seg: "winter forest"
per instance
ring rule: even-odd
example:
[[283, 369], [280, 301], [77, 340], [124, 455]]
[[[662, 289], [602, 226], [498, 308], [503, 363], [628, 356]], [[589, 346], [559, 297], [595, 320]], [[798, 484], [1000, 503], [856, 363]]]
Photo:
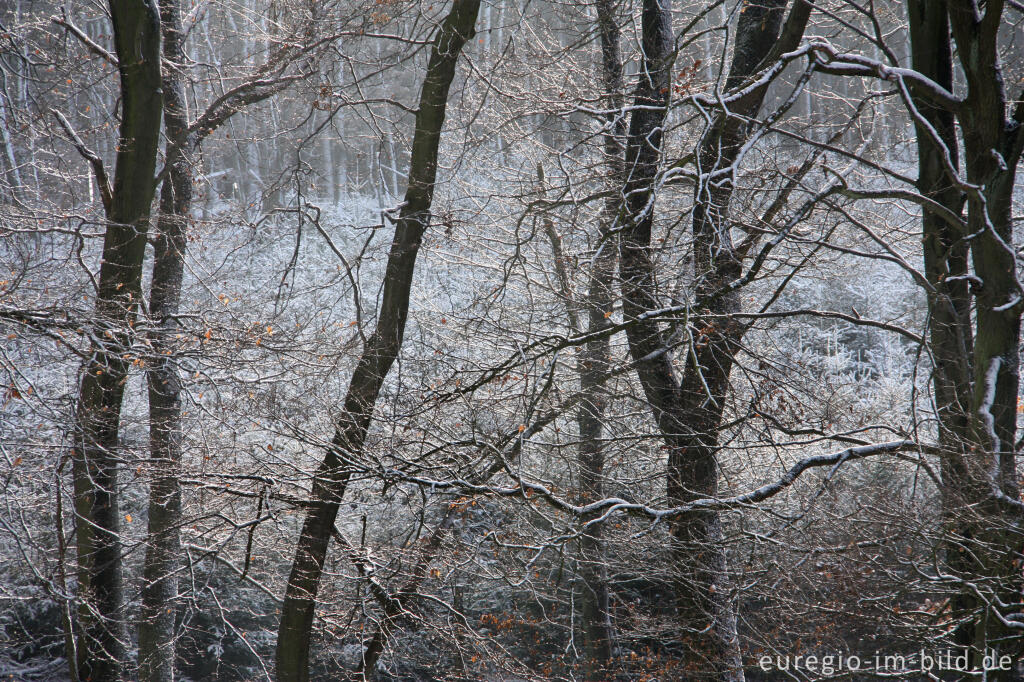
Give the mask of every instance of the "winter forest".
[[1024, 149], [1024, 2], [1013, 0], [6, 0], [0, 3], [0, 673], [4, 680], [94, 682], [405, 680], [736, 682], [905, 679], [1004, 682], [1024, 679], [1024, 535], [1021, 322], [1024, 311], [1024, 186], [1015, 175]]

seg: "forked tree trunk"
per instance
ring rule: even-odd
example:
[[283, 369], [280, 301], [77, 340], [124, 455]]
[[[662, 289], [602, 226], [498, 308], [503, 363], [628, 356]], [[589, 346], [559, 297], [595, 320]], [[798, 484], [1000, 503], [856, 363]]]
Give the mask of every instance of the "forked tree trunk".
[[[962, 512], [969, 501], [963, 497], [962, 483], [968, 476], [967, 457], [970, 447], [970, 408], [973, 379], [973, 335], [971, 319], [971, 295], [969, 287], [969, 243], [965, 229], [952, 224], [937, 213], [926, 208], [922, 212], [922, 235], [925, 275], [932, 288], [927, 292], [930, 349], [933, 366], [932, 386], [938, 421], [938, 439], [942, 449], [941, 464], [944, 545], [946, 566], [957, 575], [967, 575], [970, 570], [969, 554], [960, 540], [970, 534]], [[912, 102], [922, 120], [914, 119], [918, 150], [918, 190], [956, 215], [961, 215], [965, 198], [953, 174], [959, 172], [959, 147], [954, 113], [920, 96], [912, 96]], [[914, 0], [907, 3], [912, 67], [952, 93], [953, 87], [953, 57], [946, 0]], [[975, 608], [971, 595], [961, 592], [951, 598], [951, 612], [958, 618]], [[973, 639], [972, 627], [959, 627], [953, 635], [958, 646], [970, 646]]]
[[[702, 138], [697, 153], [700, 177], [696, 190], [692, 228], [698, 308], [690, 315], [690, 336], [694, 343], [686, 358], [682, 380], [677, 380], [667, 339], [655, 321], [639, 319], [643, 313], [660, 307], [650, 250], [653, 219], [653, 191], [664, 113], [670, 82], [669, 70], [653, 56], [669, 54], [671, 34], [656, 41], [648, 36], [645, 3], [644, 44], [649, 80], [642, 78], [636, 102], [655, 108], [637, 111], [632, 118], [627, 155], [627, 205], [622, 256], [623, 302], [630, 348], [642, 386], [668, 450], [667, 494], [670, 505], [681, 505], [698, 498], [718, 495], [717, 451], [722, 416], [729, 389], [729, 376], [745, 327], [731, 316], [741, 311], [739, 291], [721, 292], [742, 273], [742, 261], [732, 242], [728, 210], [733, 188], [726, 178], [750, 132], [745, 119], [756, 115], [763, 101], [767, 86], [755, 88], [733, 104], [729, 112], [719, 112]], [[672, 523], [675, 593], [680, 628], [687, 659], [679, 675], [725, 680], [744, 679], [734, 600], [718, 512], [695, 512], [677, 517]], [[744, 3], [737, 26], [733, 58], [725, 86], [735, 90], [784, 51], [797, 47], [810, 13], [810, 5], [798, 0], [784, 25], [785, 0]]]
[[317, 594], [326, 553], [341, 500], [350, 477], [349, 461], [357, 457], [362, 449], [378, 395], [386, 377], [399, 352], [407, 319], [410, 291], [420, 244], [429, 222], [437, 169], [438, 147], [445, 117], [448, 94], [462, 48], [474, 34], [480, 0], [454, 0], [451, 10], [437, 30], [423, 83], [416, 118], [407, 192], [397, 223], [387, 264], [377, 327], [368, 339], [353, 374], [332, 442], [314, 478], [309, 505], [298, 542], [284, 600], [276, 650], [277, 679], [281, 682], [304, 682], [308, 681], [309, 649]]
[[79, 390], [74, 437], [73, 467], [80, 603], [77, 648], [79, 678], [84, 681], [106, 682], [120, 679], [125, 655], [126, 634], [123, 609], [122, 564], [117, 476], [120, 417], [129, 361], [126, 356], [131, 345], [131, 331], [141, 293], [141, 277], [154, 178], [162, 101], [160, 89], [160, 32], [158, 8], [149, 0], [111, 0], [110, 9], [120, 76], [122, 114], [115, 174], [109, 207], [95, 310], [96, 324], [91, 339], [90, 359], [83, 366]]
[[176, 652], [175, 629], [178, 601], [178, 572], [180, 568], [181, 493], [179, 480], [182, 451], [182, 387], [174, 342], [183, 278], [187, 228], [193, 193], [193, 172], [187, 153], [192, 147], [192, 136], [188, 135], [187, 105], [181, 72], [185, 59], [179, 0], [161, 0], [164, 66], [163, 77], [165, 135], [167, 139], [165, 165], [167, 172], [160, 196], [160, 214], [156, 223], [155, 245], [149, 308], [157, 329], [150, 337], [152, 352], [147, 374], [149, 389], [151, 477], [148, 511], [148, 542], [144, 559], [141, 616], [139, 627], [139, 678], [141, 682], [173, 682]]
[[[668, 503], [678, 506], [699, 497], [715, 497], [718, 492], [718, 448], [723, 411], [729, 395], [731, 370], [746, 326], [733, 316], [742, 311], [740, 290], [721, 292], [742, 274], [742, 258], [732, 241], [732, 225], [728, 214], [734, 186], [721, 172], [729, 173], [749, 135], [750, 126], [743, 119], [757, 116], [768, 88], [760, 88], [731, 106], [729, 112], [719, 112], [701, 140], [697, 153], [700, 176], [695, 192], [692, 228], [697, 308], [690, 317], [690, 335], [693, 345], [686, 357], [680, 391], [682, 408], [677, 439], [669, 453]], [[692, 652], [709, 651], [707, 664], [694, 661], [698, 668], [709, 668], [714, 679], [742, 680], [744, 676], [737, 627], [735, 602], [719, 513], [697, 512], [679, 517], [673, 525], [677, 599], [683, 631], [692, 633]], [[745, 5], [737, 23], [734, 52], [725, 88], [739, 88], [782, 49], [794, 49], [799, 41], [809, 14], [809, 6], [799, 2], [783, 46], [778, 45], [787, 0], [769, 0]], [[714, 626], [708, 637], [700, 634], [710, 622]]]

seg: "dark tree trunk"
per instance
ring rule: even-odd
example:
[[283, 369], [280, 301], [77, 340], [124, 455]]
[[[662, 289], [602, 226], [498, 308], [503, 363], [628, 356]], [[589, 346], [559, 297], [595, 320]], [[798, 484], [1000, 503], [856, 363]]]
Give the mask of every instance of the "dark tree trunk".
[[[622, 243], [620, 265], [624, 320], [630, 323], [627, 334], [631, 356], [637, 364], [637, 373], [659, 429], [671, 452], [679, 448], [681, 435], [687, 432], [687, 426], [679, 421], [684, 415], [684, 405], [679, 384], [673, 368], [667, 340], [655, 321], [641, 319], [642, 314], [659, 307], [656, 291], [656, 277], [651, 254], [652, 229], [654, 221], [654, 185], [659, 166], [663, 130], [670, 93], [673, 36], [671, 26], [671, 6], [666, 0], [644, 0], [642, 18], [644, 63], [634, 97], [635, 107], [629, 126], [626, 156]], [[706, 599], [708, 585], [691, 584], [677, 589], [678, 597], [695, 598], [690, 592], [703, 591]], [[677, 456], [670, 455], [670, 466], [678, 467]], [[677, 487], [670, 478], [670, 489]]]
[[[693, 346], [686, 357], [680, 391], [682, 409], [669, 459], [667, 489], [669, 504], [680, 505], [699, 497], [715, 497], [718, 491], [717, 455], [723, 411], [728, 399], [731, 369], [746, 327], [732, 316], [742, 311], [740, 290], [722, 291], [742, 274], [742, 258], [732, 241], [732, 225], [727, 213], [734, 189], [726, 177], [749, 137], [749, 126], [743, 119], [757, 116], [768, 87], [754, 90], [733, 105], [728, 112], [719, 112], [702, 138], [697, 153], [701, 178], [696, 187], [692, 225], [697, 308], [691, 316], [689, 333]], [[715, 625], [710, 637], [693, 637], [696, 650], [711, 652], [710, 666], [721, 679], [743, 679], [736, 621], [736, 608], [718, 513], [697, 513], [680, 516], [673, 525], [677, 578], [677, 599], [683, 631], [698, 633], [710, 623]], [[787, 0], [769, 0], [745, 5], [737, 24], [734, 52], [725, 88], [737, 89], [780, 54], [797, 47], [810, 14], [810, 5], [798, 0], [784, 25], [783, 18]]]
[[[963, 510], [968, 501], [963, 497], [962, 484], [967, 478], [966, 458], [971, 439], [969, 418], [973, 375], [972, 367], [973, 337], [970, 311], [971, 295], [967, 278], [969, 271], [969, 244], [965, 230], [926, 208], [922, 213], [922, 234], [925, 275], [932, 288], [927, 292], [930, 348], [933, 365], [932, 383], [938, 419], [938, 437], [942, 450], [941, 469], [943, 508], [943, 532], [947, 568], [961, 576], [970, 571], [967, 548], [958, 541], [970, 531], [964, 526]], [[965, 197], [952, 174], [959, 171], [959, 149], [954, 112], [938, 107], [919, 95], [913, 98], [913, 103], [924, 122], [914, 119], [918, 148], [918, 190], [956, 215], [962, 212]], [[913, 68], [953, 92], [953, 59], [947, 7], [944, 0], [913, 0], [907, 4]], [[974, 609], [970, 596], [961, 592], [952, 598], [951, 608], [955, 618]], [[954, 636], [957, 646], [970, 646], [974, 637], [970, 627], [959, 627]]]
[[[964, 509], [972, 572], [986, 598], [977, 600], [972, 656], [980, 667], [987, 648], [1016, 657], [1022, 650], [1021, 632], [1003, 624], [996, 612], [1004, 618], [1020, 611], [1022, 541], [1021, 512], [1007, 503], [1021, 498], [1015, 462], [1021, 314], [1024, 309], [1024, 293], [1016, 276], [1012, 210], [1014, 182], [1024, 140], [1024, 106], [1016, 109], [1016, 120], [1010, 119], [999, 59], [998, 33], [1003, 11], [1003, 2], [987, 2], [981, 15], [975, 3], [962, 0], [948, 0], [950, 24], [967, 87], [966, 98], [959, 111], [966, 173], [968, 229], [973, 269], [980, 282], [974, 291], [976, 323], [973, 352], [973, 396], [970, 402], [971, 443], [960, 482], [960, 493], [973, 507]], [[1004, 672], [993, 675], [1006, 680], [1010, 675]]]
[[141, 613], [139, 628], [139, 678], [141, 682], [171, 682], [174, 678], [175, 644], [175, 623], [178, 601], [178, 578], [180, 547], [181, 498], [179, 478], [182, 449], [181, 383], [173, 338], [178, 326], [174, 317], [178, 312], [183, 280], [187, 225], [192, 201], [193, 175], [187, 152], [191, 149], [184, 86], [180, 71], [184, 63], [184, 37], [181, 32], [180, 0], [162, 0], [161, 15], [165, 66], [163, 76], [165, 134], [167, 138], [165, 165], [167, 170], [160, 197], [160, 214], [156, 223], [155, 248], [150, 298], [150, 314], [158, 328], [150, 337], [152, 348], [148, 373], [150, 422], [151, 478], [148, 514], [148, 543], [144, 562]]
[[1022, 292], [1016, 278], [1012, 226], [1012, 195], [1021, 143], [1020, 122], [1006, 121], [1007, 105], [998, 56], [997, 38], [1001, 3], [989, 3], [983, 18], [975, 19], [973, 3], [950, 2], [951, 25], [967, 82], [967, 96], [960, 114], [967, 182], [981, 189], [967, 192], [968, 223], [975, 273], [982, 282], [977, 291], [977, 333], [974, 348], [974, 400], [972, 406], [973, 427], [978, 444], [988, 448], [997, 461], [998, 481], [1008, 495], [1016, 496], [1018, 488], [1014, 468], [1014, 450], [1016, 431], [1016, 405], [1019, 369], [1018, 357]]
[[[656, 168], [661, 120], [653, 120], [656, 110], [634, 114], [627, 153], [627, 219], [622, 256], [624, 316], [633, 323], [627, 330], [631, 355], [637, 363], [640, 380], [668, 449], [667, 492], [669, 503], [677, 506], [701, 497], [714, 497], [718, 490], [717, 452], [720, 425], [729, 387], [729, 374], [745, 328], [731, 316], [741, 311], [739, 291], [721, 292], [742, 273], [741, 257], [733, 246], [727, 212], [733, 189], [725, 177], [750, 134], [744, 119], [758, 114], [767, 86], [754, 89], [734, 104], [729, 112], [720, 112], [702, 138], [697, 153], [701, 177], [696, 190], [692, 229], [698, 308], [690, 317], [690, 335], [693, 341], [681, 381], [675, 375], [668, 341], [655, 321], [637, 319], [642, 313], [660, 307], [650, 253], [653, 193], [650, 187]], [[713, 679], [742, 680], [744, 676], [726, 553], [722, 544], [721, 518], [717, 512], [697, 512], [676, 517], [672, 525], [676, 599], [682, 638], [687, 652], [686, 674], [703, 674]], [[810, 12], [810, 4], [797, 2], [784, 25], [785, 0], [766, 0], [745, 5], [737, 26], [733, 59], [726, 85], [728, 90], [741, 86], [762, 67], [799, 43]], [[637, 102], [660, 107], [667, 96], [669, 73], [658, 71], [655, 61], [646, 68], [652, 75], [651, 91], [637, 93]], [[645, 53], [650, 61], [652, 53], [645, 35]]]
[[[180, 0], [164, 0], [161, 4], [164, 64], [163, 81], [166, 173], [160, 196], [160, 215], [157, 219], [149, 312], [157, 327], [150, 337], [152, 352], [148, 372], [150, 419], [151, 482], [149, 508], [148, 542], [143, 571], [142, 610], [139, 626], [139, 674], [141, 682], [169, 682], [173, 680], [176, 649], [174, 624], [177, 611], [181, 513], [180, 464], [183, 452], [182, 387], [174, 339], [179, 328], [174, 316], [178, 313], [182, 291], [188, 227], [193, 199], [193, 161], [189, 156], [203, 140], [244, 108], [276, 96], [293, 79], [285, 74], [286, 67], [306, 52], [296, 46], [312, 42], [312, 23], [296, 44], [282, 46], [242, 85], [233, 101], [216, 103], [200, 117], [201, 124], [189, 121], [182, 69], [186, 63]], [[271, 72], [280, 78], [266, 78]]]
[[[971, 394], [973, 338], [970, 320], [970, 293], [966, 276], [968, 272], [968, 245], [965, 231], [932, 211], [924, 209], [922, 219], [925, 273], [934, 290], [928, 292], [929, 329], [934, 368], [932, 383], [939, 417], [939, 440], [950, 455], [943, 461], [944, 479], [962, 478], [962, 457], [969, 437], [968, 418], [969, 404], [963, 401]], [[946, 208], [952, 214], [960, 216], [964, 202], [964, 195], [947, 169], [945, 158], [958, 171], [959, 149], [953, 112], [934, 106], [925, 98], [915, 97], [914, 104], [922, 118], [939, 135], [937, 141], [927, 127], [915, 119], [919, 164], [918, 188], [921, 193]], [[944, 0], [913, 0], [908, 6], [913, 67], [950, 91], [953, 86], [953, 69], [948, 17]]]
[[307, 682], [310, 639], [320, 578], [335, 520], [350, 474], [347, 461], [358, 456], [362, 449], [378, 395], [386, 377], [400, 350], [407, 317], [410, 291], [418, 252], [424, 232], [429, 223], [437, 167], [438, 147], [445, 117], [448, 93], [462, 48], [473, 35], [480, 0], [454, 0], [452, 9], [437, 31], [420, 95], [413, 142], [408, 186], [397, 224], [387, 264], [377, 327], [368, 340], [354, 371], [332, 443], [314, 478], [309, 506], [299, 539], [284, 601], [276, 651], [277, 677], [282, 682]]
[[73, 464], [79, 587], [81, 598], [77, 647], [79, 679], [89, 682], [113, 681], [121, 678], [126, 639], [123, 609], [122, 562], [117, 481], [119, 423], [129, 360], [124, 357], [131, 344], [131, 330], [141, 292], [141, 277], [150, 208], [154, 190], [154, 176], [161, 115], [159, 13], [154, 3], [143, 0], [111, 0], [110, 7], [121, 83], [122, 115], [117, 157], [95, 307], [96, 322], [89, 359], [83, 366], [76, 415]]

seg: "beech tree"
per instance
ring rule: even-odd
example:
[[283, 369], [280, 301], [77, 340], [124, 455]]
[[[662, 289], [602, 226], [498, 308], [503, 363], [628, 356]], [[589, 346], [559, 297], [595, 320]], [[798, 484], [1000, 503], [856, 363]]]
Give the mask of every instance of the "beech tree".
[[[970, 649], [973, 665], [981, 665], [987, 651], [1020, 656], [1020, 624], [1014, 614], [1021, 599], [1019, 556], [1022, 545], [1020, 490], [1016, 462], [1022, 292], [1018, 277], [1012, 209], [1016, 172], [1024, 146], [1024, 90], [1015, 107], [1006, 99], [997, 40], [1005, 9], [999, 2], [985, 6], [984, 12], [968, 3], [912, 3], [908, 6], [914, 67], [930, 82], [905, 86], [917, 136], [920, 191], [944, 211], [922, 208], [925, 271], [928, 278], [931, 346], [934, 359], [933, 382], [941, 450], [946, 564], [956, 584], [950, 610], [957, 625], [953, 641]], [[952, 40], [965, 78], [966, 94], [955, 94]]]
[[[609, 191], [597, 227], [584, 298], [578, 302], [573, 294], [568, 264], [561, 237], [550, 219], [545, 219], [545, 228], [552, 247], [553, 264], [565, 302], [571, 332], [576, 335], [585, 334], [592, 337], [581, 350], [577, 359], [580, 387], [580, 402], [576, 417], [579, 438], [579, 498], [582, 503], [603, 498], [605, 455], [603, 443], [607, 407], [611, 397], [605, 386], [606, 377], [612, 366], [610, 339], [601, 333], [609, 324], [608, 319], [615, 303], [614, 277], [618, 255], [618, 238], [615, 227], [624, 172], [624, 142], [627, 121], [623, 111], [623, 72], [619, 7], [614, 2], [601, 0], [595, 6], [600, 48], [601, 83], [603, 87], [606, 127], [603, 137], [603, 149]], [[602, 525], [598, 523], [580, 538], [580, 614], [583, 622], [584, 658], [588, 679], [601, 679], [606, 673], [605, 667], [612, 658], [614, 634], [611, 620], [609, 580]], [[543, 171], [539, 166], [542, 189], [544, 184]]]
[[83, 149], [95, 168], [108, 223], [106, 230], [96, 298], [95, 324], [88, 359], [82, 367], [76, 417], [73, 459], [80, 608], [73, 677], [94, 682], [120, 680], [126, 649], [118, 484], [120, 418], [135, 318], [141, 295], [142, 270], [154, 180], [163, 100], [160, 91], [160, 17], [154, 2], [110, 2], [122, 106], [117, 155], [113, 184], [109, 186], [99, 158]]
[[420, 93], [406, 196], [396, 222], [395, 232], [385, 272], [376, 329], [366, 341], [352, 377], [333, 441], [313, 482], [312, 499], [299, 539], [284, 602], [276, 652], [278, 679], [304, 682], [308, 679], [310, 637], [319, 581], [338, 509], [351, 473], [347, 462], [362, 449], [382, 385], [401, 348], [408, 313], [409, 299], [418, 251], [428, 225], [437, 169], [437, 158], [449, 92], [463, 45], [474, 36], [480, 0], [454, 0], [451, 11], [437, 29]]
[[[645, 71], [650, 77], [638, 86], [627, 158], [630, 180], [624, 191], [627, 203], [622, 269], [624, 315], [637, 322], [626, 329], [632, 355], [653, 414], [670, 450], [668, 462], [668, 502], [674, 506], [718, 494], [716, 455], [734, 355], [738, 352], [745, 325], [732, 316], [740, 311], [743, 259], [753, 241], [735, 247], [727, 216], [732, 186], [729, 177], [751, 130], [748, 121], [758, 115], [768, 84], [764, 81], [747, 90], [715, 117], [699, 144], [696, 156], [699, 175], [693, 212], [694, 273], [698, 281], [692, 318], [687, 321], [690, 343], [682, 378], [677, 380], [666, 336], [656, 321], [642, 319], [645, 314], [662, 307], [654, 294], [657, 278], [651, 255], [654, 191], [661, 151], [661, 130], [671, 86], [672, 45], [668, 9], [645, 5]], [[691, 651], [708, 659], [699, 667], [717, 670], [722, 679], [744, 678], [727, 562], [723, 549], [721, 523], [716, 512], [696, 512], [676, 518], [673, 529], [678, 576], [675, 590], [682, 632], [695, 634]], [[799, 43], [812, 7], [797, 1], [782, 32], [786, 2], [744, 4], [738, 23], [732, 60], [725, 86], [730, 91], [741, 90], [749, 80]]]
[[140, 679], [161, 682], [173, 680], [180, 559], [182, 426], [182, 387], [175, 335], [180, 337], [179, 314], [183, 283], [188, 230], [193, 203], [198, 145], [245, 108], [277, 95], [294, 83], [310, 76], [310, 63], [336, 39], [333, 33], [314, 35], [320, 10], [313, 11], [306, 26], [296, 31], [268, 55], [265, 62], [233, 88], [214, 100], [193, 120], [189, 120], [185, 80], [186, 57], [182, 20], [182, 9], [178, 0], [164, 0], [160, 6], [163, 41], [162, 93], [164, 102], [164, 175], [159, 204], [150, 287], [149, 314], [157, 325], [149, 338], [151, 354], [147, 373], [150, 427], [150, 447], [153, 469], [148, 510], [148, 538], [144, 568], [139, 639]]
[[1011, 661], [985, 679], [1020, 676], [1023, 537], [1019, 475], [1019, 160], [1022, 153], [1018, 3], [760, 0], [597, 0], [593, 3], [244, 0], [232, 4], [163, 2], [59, 7], [44, 1], [0, 6], [0, 640], [0, 673], [19, 679], [279, 679], [810, 680], [855, 675], [825, 658], [859, 656], [863, 674], [917, 678], [928, 655], [965, 651], [968, 668], [949, 677], [981, 677], [986, 654]]

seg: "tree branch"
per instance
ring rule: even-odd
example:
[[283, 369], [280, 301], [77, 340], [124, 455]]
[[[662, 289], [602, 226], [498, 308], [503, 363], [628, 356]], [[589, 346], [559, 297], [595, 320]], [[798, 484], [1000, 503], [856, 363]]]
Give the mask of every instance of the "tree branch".
[[50, 109], [58, 122], [79, 154], [91, 164], [99, 190], [105, 213], [109, 214], [111, 208], [112, 190], [101, 158], [94, 152], [87, 147], [61, 112], [55, 109]]
[[89, 51], [103, 59], [113, 66], [118, 66], [118, 60], [113, 54], [91, 39], [83, 30], [78, 27], [68, 18], [66, 10], [62, 8], [62, 17], [54, 16], [50, 18], [51, 22], [64, 28], [82, 42]]
[[844, 463], [873, 456], [897, 453], [914, 449], [930, 449], [911, 440], [899, 440], [887, 442], [851, 447], [838, 452], [806, 457], [795, 463], [777, 479], [748, 492], [725, 498], [700, 498], [674, 507], [660, 508], [615, 497], [610, 497], [583, 505], [576, 505], [564, 499], [542, 484], [529, 482], [515, 476], [515, 485], [505, 487], [491, 486], [464, 479], [436, 480], [407, 475], [397, 471], [390, 472], [402, 480], [429, 488], [434, 491], [457, 491], [502, 497], [515, 497], [520, 496], [541, 498], [553, 507], [579, 518], [591, 518], [584, 527], [605, 521], [614, 513], [625, 513], [650, 519], [655, 522], [697, 511], [723, 511], [745, 507], [767, 500], [789, 488], [808, 470], [828, 466], [832, 467], [831, 477]]
[[879, 60], [852, 53], [841, 53], [832, 44], [825, 40], [817, 40], [812, 43], [811, 55], [817, 59], [816, 67], [820, 72], [832, 75], [845, 75], [865, 77], [873, 77], [892, 82], [904, 82], [917, 95], [940, 108], [957, 112], [965, 102], [938, 83], [916, 70], [900, 67], [892, 67]]
[[189, 126], [188, 134], [195, 133], [197, 145], [204, 138], [215, 130], [234, 114], [247, 106], [266, 99], [276, 94], [291, 84], [308, 76], [303, 73], [271, 79], [259, 79], [246, 82], [230, 90], [215, 100], [198, 119]]
[[756, 320], [802, 316], [841, 320], [854, 325], [870, 327], [885, 330], [902, 336], [917, 344], [923, 344], [924, 340], [920, 335], [894, 324], [878, 320], [863, 318], [858, 315], [845, 314], [837, 311], [809, 309], [797, 309], [782, 311], [754, 313], [745, 313], [741, 312], [732, 314], [733, 317]]

